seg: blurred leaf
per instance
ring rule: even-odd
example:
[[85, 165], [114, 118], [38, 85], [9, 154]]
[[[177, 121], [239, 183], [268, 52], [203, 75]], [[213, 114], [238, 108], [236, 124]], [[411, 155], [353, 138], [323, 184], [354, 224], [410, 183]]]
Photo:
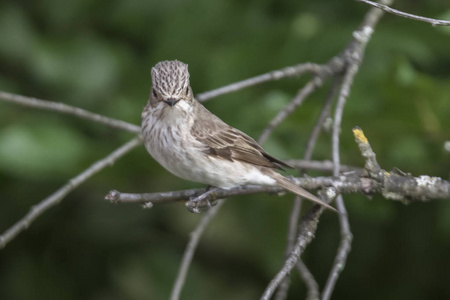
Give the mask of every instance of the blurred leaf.
[[41, 81], [45, 83], [50, 84], [59, 90], [64, 87], [72, 89], [77, 97], [77, 102], [82, 104], [86, 94], [90, 97], [98, 97], [102, 94], [113, 88], [116, 83], [118, 74], [116, 58], [108, 47], [91, 38], [83, 38], [78, 40], [73, 40], [70, 42], [61, 43], [61, 41], [47, 41], [36, 47], [32, 64], [32, 69], [36, 77]]
[[285, 105], [289, 103], [291, 97], [289, 95], [282, 91], [278, 90], [272, 90], [267, 93], [262, 100], [262, 105], [264, 106], [262, 112], [268, 115], [272, 115], [278, 113]]
[[416, 73], [414, 69], [409, 62], [405, 59], [401, 59], [398, 63], [397, 67], [396, 80], [398, 83], [404, 86], [409, 86], [413, 84], [417, 78]]
[[10, 5], [5, 8], [0, 10], [0, 35], [2, 40], [0, 44], [0, 55], [17, 62], [21, 64], [28, 58], [32, 50], [34, 49], [36, 40], [36, 35], [29, 20], [22, 10], [14, 5]]
[[411, 136], [406, 135], [398, 139], [394, 140], [392, 144], [389, 148], [391, 162], [392, 161], [396, 162], [400, 165], [418, 164], [420, 162], [426, 157], [426, 150], [424, 142]]
[[44, 175], [47, 177], [56, 177], [59, 175], [71, 175], [77, 168], [78, 164], [84, 155], [85, 147], [84, 139], [75, 131], [61, 124], [42, 123], [38, 126], [27, 126], [24, 124], [11, 125], [0, 132], [0, 166], [3, 170], [20, 177], [40, 177]]
[[321, 25], [320, 20], [315, 14], [305, 12], [305, 13], [300, 14], [293, 20], [292, 25], [292, 30], [294, 33], [294, 35], [302, 39], [308, 39], [316, 35], [320, 29]]

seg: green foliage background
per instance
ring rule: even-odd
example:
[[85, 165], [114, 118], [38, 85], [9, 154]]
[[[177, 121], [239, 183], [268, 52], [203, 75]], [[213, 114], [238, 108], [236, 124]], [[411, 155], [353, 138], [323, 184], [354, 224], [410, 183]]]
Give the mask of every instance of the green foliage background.
[[[352, 1], [231, 1], [227, 0], [173, 1], [68, 1], [0, 1], [0, 90], [66, 103], [137, 124], [149, 91], [151, 67], [160, 60], [178, 59], [189, 64], [193, 89], [198, 93], [272, 70], [308, 61], [322, 63], [343, 50], [368, 9], [366, 5]], [[190, 231], [196, 226], [200, 216], [188, 213], [182, 204], [157, 206], [148, 211], [131, 205], [113, 205], [101, 200], [111, 188], [126, 192], [155, 192], [199, 186], [176, 178], [164, 170], [140, 147], [69, 195], [60, 205], [50, 210], [0, 253], [0, 299], [167, 299]], [[381, 20], [369, 45], [346, 107], [342, 132], [342, 163], [363, 166], [350, 129], [358, 124], [365, 131], [384, 169], [396, 167], [416, 175], [424, 174], [449, 178], [450, 156], [443, 146], [450, 138], [450, 30], [389, 15]], [[371, 200], [359, 195], [345, 196], [354, 237], [353, 247], [333, 299], [445, 299], [450, 297], [449, 275], [450, 263], [450, 202], [443, 200], [404, 206], [376, 196]], [[132, 137], [129, 133], [120, 132], [76, 118], [0, 102], [0, 231], [4, 231], [26, 213], [30, 207], [53, 192], [70, 178]], [[281, 198], [258, 195], [233, 199], [226, 204], [201, 241], [182, 299], [257, 299], [282, 264], [291, 195]], [[206, 104], [208, 108], [229, 123], [256, 137], [279, 109], [289, 102], [307, 78], [278, 81], [220, 97]], [[269, 152], [281, 158], [302, 157], [305, 143], [329, 87], [328, 83], [281, 125], [265, 145]], [[304, 259], [323, 288], [339, 242], [338, 222], [335, 214], [327, 213], [322, 217], [316, 238], [306, 251]], [[395, 7], [421, 15], [450, 19], [450, 10], [444, 1], [399, 1]], [[329, 135], [322, 135], [314, 159], [328, 159], [330, 155]], [[305, 296], [305, 288], [294, 271], [289, 300]]]

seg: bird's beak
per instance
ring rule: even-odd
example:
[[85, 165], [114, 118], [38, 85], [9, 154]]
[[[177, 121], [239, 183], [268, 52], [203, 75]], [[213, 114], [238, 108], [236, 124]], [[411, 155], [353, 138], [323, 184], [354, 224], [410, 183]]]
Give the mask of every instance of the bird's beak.
[[164, 99], [163, 101], [168, 105], [172, 107], [181, 100], [179, 99], [170, 98], [166, 100]]

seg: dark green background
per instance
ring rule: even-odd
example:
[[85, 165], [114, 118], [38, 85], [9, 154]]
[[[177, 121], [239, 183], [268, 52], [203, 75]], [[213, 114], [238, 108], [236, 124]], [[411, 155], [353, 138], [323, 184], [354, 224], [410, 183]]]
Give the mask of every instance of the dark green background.
[[[27, 1], [0, 2], [0, 90], [66, 103], [137, 124], [150, 88], [150, 68], [160, 60], [178, 59], [189, 64], [193, 89], [198, 93], [279, 68], [304, 62], [324, 63], [343, 49], [368, 9], [366, 5], [352, 1], [232, 1], [228, 0], [202, 1]], [[201, 186], [176, 178], [164, 170], [140, 147], [84, 184], [39, 219], [0, 253], [0, 299], [167, 299], [189, 234], [201, 217], [188, 213], [182, 204], [163, 205], [146, 211], [135, 205], [113, 205], [101, 199], [111, 188], [126, 192], [153, 192]], [[450, 154], [444, 150], [444, 142], [450, 139], [450, 30], [389, 15], [382, 19], [369, 45], [346, 106], [341, 137], [341, 162], [362, 167], [363, 161], [353, 140], [351, 128], [358, 125], [365, 131], [383, 168], [389, 170], [394, 167], [418, 175], [425, 174], [449, 178]], [[371, 200], [359, 195], [345, 195], [354, 237], [352, 250], [333, 299], [445, 299], [450, 297], [450, 204], [443, 200], [405, 206], [376, 196]], [[53, 192], [69, 179], [131, 138], [131, 134], [72, 117], [0, 102], [0, 231], [4, 231], [26, 213], [30, 207]], [[182, 299], [257, 299], [282, 264], [292, 195], [281, 198], [257, 195], [234, 198], [226, 203], [202, 240], [193, 262]], [[217, 98], [205, 105], [227, 122], [255, 137], [306, 81], [307, 77], [274, 82]], [[264, 146], [272, 154], [281, 158], [302, 157], [306, 140], [330, 86], [329, 82], [278, 128]], [[306, 251], [304, 259], [323, 288], [339, 242], [338, 220], [335, 214], [327, 213], [322, 217], [316, 238]], [[427, 16], [450, 19], [450, 10], [445, 1], [398, 1], [397, 8]], [[314, 159], [330, 159], [330, 136], [322, 135]], [[294, 271], [289, 299], [304, 298], [305, 288]]]

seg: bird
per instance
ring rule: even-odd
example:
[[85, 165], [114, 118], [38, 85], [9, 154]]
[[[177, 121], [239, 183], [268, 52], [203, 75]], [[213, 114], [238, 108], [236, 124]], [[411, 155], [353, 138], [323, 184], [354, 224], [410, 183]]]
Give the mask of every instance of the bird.
[[229, 125], [207, 109], [194, 97], [190, 82], [190, 76], [187, 64], [177, 60], [167, 61], [158, 62], [151, 70], [152, 84], [148, 101], [142, 112], [142, 135], [145, 146], [150, 155], [169, 172], [183, 179], [204, 184], [221, 189], [229, 189], [247, 184], [270, 186], [278, 186], [297, 195], [335, 211], [333, 207], [325, 203], [309, 192], [295, 184], [278, 172], [284, 168], [292, 168], [290, 165], [270, 155], [252, 138], [243, 132]]

